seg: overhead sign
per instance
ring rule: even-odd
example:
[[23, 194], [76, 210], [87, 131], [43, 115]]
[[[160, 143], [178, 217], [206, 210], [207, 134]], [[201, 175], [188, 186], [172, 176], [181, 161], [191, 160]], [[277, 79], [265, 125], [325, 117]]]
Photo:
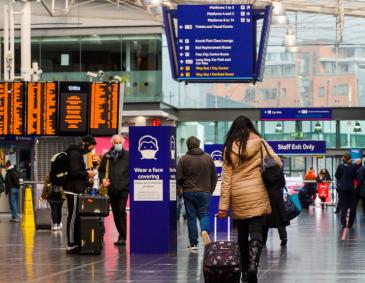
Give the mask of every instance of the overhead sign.
[[27, 123], [26, 131], [27, 135], [48, 136], [57, 134], [57, 82], [37, 82], [35, 83], [27, 83], [27, 117], [26, 119]]
[[19, 82], [1, 82], [0, 85], [0, 135], [12, 135], [16, 136], [24, 134], [24, 92], [23, 83]]
[[179, 68], [178, 77], [181, 80], [187, 79], [192, 80], [197, 79], [201, 80], [218, 79], [245, 79], [252, 78], [254, 70], [254, 60], [253, 43], [255, 39], [253, 25], [253, 14], [252, 5], [178, 5], [177, 11], [178, 19], [178, 63]]
[[81, 82], [61, 82], [60, 85], [59, 98], [59, 117], [58, 121], [59, 127], [59, 131], [60, 135], [82, 135], [87, 134], [88, 130], [89, 98], [90, 84]]
[[119, 89], [119, 83], [93, 83], [91, 88], [90, 119], [90, 134], [94, 135], [103, 136], [111, 135], [116, 134], [118, 129]]
[[325, 155], [326, 153], [326, 142], [324, 141], [308, 141], [302, 140], [298, 141], [296, 140], [294, 141], [268, 141], [268, 142], [273, 149], [276, 154], [281, 155]]
[[265, 108], [261, 110], [261, 114], [260, 116], [261, 120], [272, 120], [276, 121], [281, 120], [332, 120], [332, 108]]

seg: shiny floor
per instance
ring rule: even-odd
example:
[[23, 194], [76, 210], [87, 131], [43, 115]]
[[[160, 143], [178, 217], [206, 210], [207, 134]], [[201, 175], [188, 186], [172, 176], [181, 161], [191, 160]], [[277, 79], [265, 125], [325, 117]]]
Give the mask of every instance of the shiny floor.
[[[117, 238], [111, 216], [106, 221], [107, 231], [103, 256], [69, 256], [65, 254], [66, 235], [60, 232], [34, 232], [20, 229], [18, 224], [11, 224], [5, 217], [0, 224], [0, 282], [55, 282], [59, 283], [70, 282], [134, 282], [142, 283], [203, 282], [201, 271], [202, 249], [195, 253], [189, 252], [186, 248], [188, 244], [186, 224], [181, 221], [178, 228], [179, 242], [177, 255], [128, 255], [128, 247], [120, 248], [114, 247], [113, 242]], [[259, 282], [281, 283], [290, 282], [347, 282], [365, 282], [365, 217], [359, 209], [356, 226], [343, 234], [339, 227], [339, 216], [334, 214], [332, 207], [324, 209], [312, 207], [308, 210], [303, 212], [288, 228], [289, 241], [287, 248], [281, 248], [277, 231], [271, 230], [266, 249], [263, 252], [260, 269]]]

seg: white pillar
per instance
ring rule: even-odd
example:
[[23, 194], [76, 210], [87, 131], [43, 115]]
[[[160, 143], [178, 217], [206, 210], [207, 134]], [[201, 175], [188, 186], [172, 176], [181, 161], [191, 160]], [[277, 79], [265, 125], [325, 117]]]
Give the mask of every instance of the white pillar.
[[7, 81], [9, 80], [9, 74], [7, 62], [7, 58], [9, 53], [9, 23], [8, 6], [6, 5], [4, 5], [4, 64], [4, 80]]
[[24, 2], [23, 9], [21, 24], [21, 77], [22, 77], [24, 81], [30, 81], [31, 65], [31, 5], [30, 1]]
[[14, 25], [14, 11], [12, 6], [11, 4], [9, 12], [10, 26], [10, 52], [12, 60], [11, 59], [10, 70], [10, 80], [13, 81], [14, 81], [15, 77], [15, 50]]

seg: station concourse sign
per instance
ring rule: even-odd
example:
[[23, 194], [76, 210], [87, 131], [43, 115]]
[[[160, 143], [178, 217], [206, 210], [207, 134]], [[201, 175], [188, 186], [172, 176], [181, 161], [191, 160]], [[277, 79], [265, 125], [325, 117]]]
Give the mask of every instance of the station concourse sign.
[[265, 108], [260, 110], [260, 119], [264, 121], [279, 121], [284, 120], [288, 121], [305, 120], [332, 120], [332, 108]]
[[130, 177], [130, 250], [132, 254], [149, 254], [176, 253], [177, 249], [176, 196], [176, 128], [168, 126], [155, 126], [139, 127], [129, 127]]
[[[255, 9], [249, 4], [230, 5], [226, 4], [210, 5], [178, 5], [176, 11], [164, 7], [163, 13], [173, 78], [179, 81], [190, 82], [251, 82], [262, 81], [271, 17], [271, 5], [263, 9]], [[259, 52], [256, 52], [257, 23], [259, 19], [264, 19], [262, 28]], [[178, 20], [175, 27], [174, 19]]]
[[268, 142], [276, 154], [281, 155], [326, 155], [326, 141], [318, 140], [294, 140], [292, 141], [268, 141]]

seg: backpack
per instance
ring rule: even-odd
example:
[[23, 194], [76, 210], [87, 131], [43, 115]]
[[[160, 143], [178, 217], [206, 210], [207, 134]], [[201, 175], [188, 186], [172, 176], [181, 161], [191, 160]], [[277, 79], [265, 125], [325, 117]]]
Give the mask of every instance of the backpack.
[[50, 180], [52, 184], [52, 185], [59, 186], [66, 186], [68, 181], [69, 173], [69, 160], [68, 156], [66, 152], [61, 152], [56, 154], [51, 158], [50, 163], [51, 161]]

